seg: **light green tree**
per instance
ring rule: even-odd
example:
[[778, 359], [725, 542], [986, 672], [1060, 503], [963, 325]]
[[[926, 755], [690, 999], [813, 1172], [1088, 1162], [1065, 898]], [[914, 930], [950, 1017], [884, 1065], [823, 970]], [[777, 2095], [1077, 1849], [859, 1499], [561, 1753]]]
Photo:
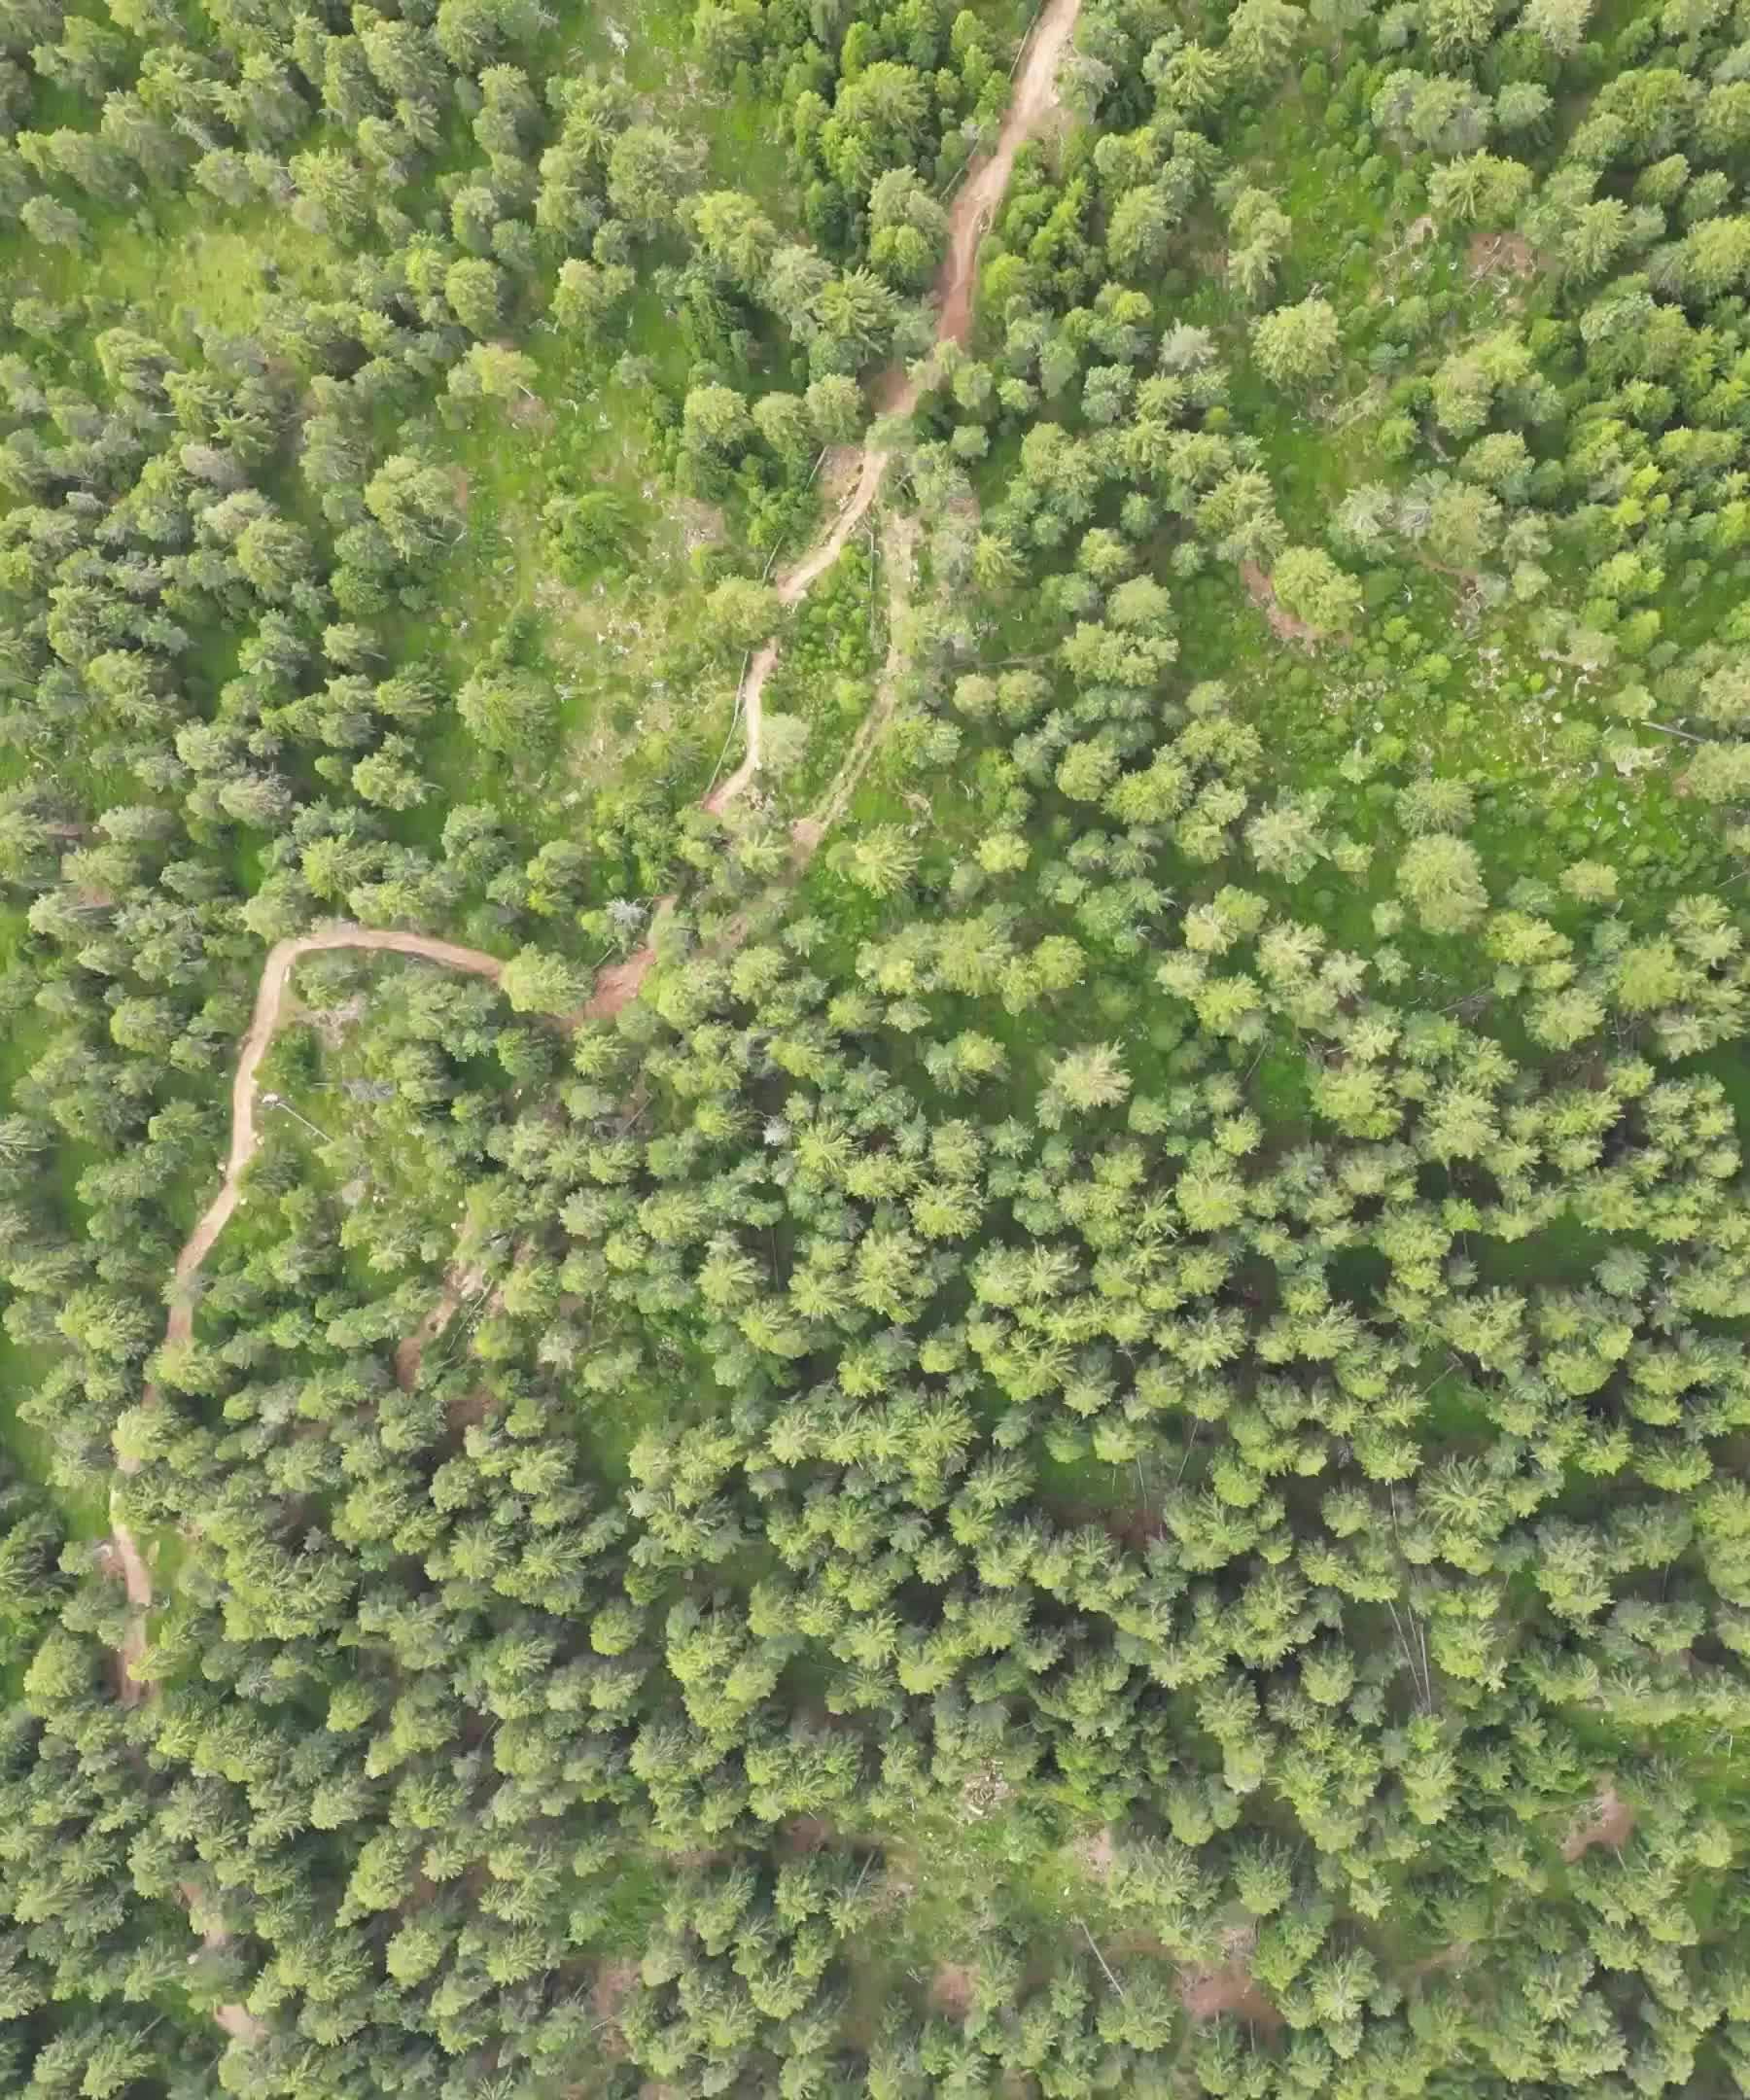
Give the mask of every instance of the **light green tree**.
[[1397, 887], [1415, 910], [1423, 929], [1440, 934], [1460, 934], [1475, 926], [1487, 911], [1488, 901], [1478, 852], [1468, 841], [1447, 833], [1432, 833], [1412, 840], [1399, 859], [1396, 877]]
[[1322, 549], [1307, 546], [1290, 546], [1282, 551], [1270, 578], [1278, 602], [1289, 612], [1322, 634], [1346, 633], [1356, 624], [1363, 601], [1360, 582], [1339, 567]]
[[1275, 385], [1286, 389], [1314, 384], [1330, 376], [1338, 365], [1341, 337], [1337, 314], [1328, 299], [1312, 298], [1261, 316], [1251, 324], [1252, 356], [1261, 373]]

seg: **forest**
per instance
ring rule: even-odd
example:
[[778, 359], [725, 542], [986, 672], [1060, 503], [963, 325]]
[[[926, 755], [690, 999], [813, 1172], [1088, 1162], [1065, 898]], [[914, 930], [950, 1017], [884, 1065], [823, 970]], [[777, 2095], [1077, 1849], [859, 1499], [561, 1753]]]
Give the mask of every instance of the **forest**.
[[1750, 2086], [1750, 0], [0, 0], [0, 2094], [26, 2100], [1652, 2100]]

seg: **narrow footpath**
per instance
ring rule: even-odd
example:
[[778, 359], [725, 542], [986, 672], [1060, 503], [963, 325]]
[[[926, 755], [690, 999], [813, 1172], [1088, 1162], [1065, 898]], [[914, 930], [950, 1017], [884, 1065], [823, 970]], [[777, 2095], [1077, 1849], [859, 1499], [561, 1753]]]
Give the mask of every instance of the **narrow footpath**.
[[[259, 1144], [257, 1074], [286, 1013], [295, 964], [309, 954], [345, 950], [396, 953], [500, 982], [503, 959], [435, 937], [343, 922], [272, 945], [259, 980], [251, 1025], [241, 1044], [232, 1081], [230, 1144], [221, 1187], [192, 1229], [174, 1264], [164, 1344], [174, 1348], [192, 1337], [193, 1283], [241, 1199], [244, 1175]], [[1018, 152], [1049, 120], [1057, 105], [1056, 71], [1079, 14], [1080, 0], [1047, 0], [1020, 55], [1011, 101], [992, 154], [974, 167], [950, 206], [948, 250], [935, 288], [940, 307], [936, 341], [965, 343], [969, 335], [979, 242], [1006, 187]], [[828, 571], [875, 502], [892, 454], [866, 444], [855, 484], [837, 514], [809, 550], [777, 580], [779, 603], [789, 609]], [[119, 1657], [122, 1699], [134, 1704], [148, 1690], [132, 1673], [147, 1650], [145, 1620], [154, 1600], [151, 1572], [112, 1494], [109, 1557], [122, 1575], [129, 1607], [128, 1628]], [[745, 752], [739, 767], [704, 798], [704, 807], [718, 814], [746, 792], [761, 766], [762, 690], [778, 659], [780, 642], [774, 636], [753, 652], [743, 674], [736, 706], [744, 724]], [[892, 700], [879, 695], [821, 816], [799, 838], [804, 861], [844, 803], [877, 741]], [[654, 939], [600, 980], [594, 998], [569, 1025], [613, 1012], [632, 997], [654, 956]], [[422, 1350], [453, 1317], [461, 1300], [448, 1286], [438, 1305], [397, 1352], [397, 1372], [403, 1384], [416, 1378]], [[872, 393], [879, 413], [906, 415], [917, 402], [921, 371], [893, 366], [877, 379]], [[217, 2024], [241, 2042], [260, 2038], [262, 2026], [240, 2006], [224, 2006], [216, 2013]], [[118, 1453], [117, 1469], [124, 1477], [138, 1471], [138, 1458]], [[664, 897], [652, 922], [652, 935], [673, 899]], [[228, 1935], [213, 1931], [204, 1943], [222, 1946]]]
[[[1079, 15], [1081, 0], [1049, 0], [1032, 27], [1018, 64], [1013, 94], [992, 154], [973, 168], [950, 206], [947, 252], [934, 287], [938, 304], [937, 345], [950, 341], [964, 346], [969, 339], [980, 241], [1004, 192], [1019, 150], [1042, 129], [1058, 108], [1056, 71]], [[866, 444], [854, 486], [834, 519], [814, 545], [777, 582], [777, 596], [784, 609], [792, 608], [830, 568], [876, 501], [892, 454]], [[781, 653], [778, 637], [771, 637], [752, 653], [742, 675], [736, 710], [744, 723], [745, 752], [738, 768], [705, 800], [705, 807], [718, 814], [744, 793], [761, 763], [762, 693]], [[915, 407], [928, 357], [908, 370], [896, 363], [875, 380], [872, 391], [878, 413], [903, 416]]]

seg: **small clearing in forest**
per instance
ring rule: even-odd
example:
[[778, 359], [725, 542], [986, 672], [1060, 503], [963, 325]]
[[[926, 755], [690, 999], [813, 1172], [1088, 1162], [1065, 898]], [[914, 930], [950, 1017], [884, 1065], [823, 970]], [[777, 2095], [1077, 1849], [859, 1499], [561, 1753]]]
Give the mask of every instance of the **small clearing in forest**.
[[1612, 1782], [1607, 1780], [1565, 1838], [1561, 1849], [1562, 1860], [1570, 1864], [1579, 1860], [1593, 1846], [1604, 1845], [1619, 1853], [1633, 1835], [1636, 1819], [1634, 1809], [1618, 1795]]

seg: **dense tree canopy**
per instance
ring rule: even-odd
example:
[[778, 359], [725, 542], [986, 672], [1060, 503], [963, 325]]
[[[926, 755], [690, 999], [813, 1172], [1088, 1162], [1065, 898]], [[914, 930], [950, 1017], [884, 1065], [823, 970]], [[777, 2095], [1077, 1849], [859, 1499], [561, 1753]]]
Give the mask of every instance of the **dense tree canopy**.
[[1746, 19], [1724, 7], [1053, 3], [1026, 52], [1013, 10], [698, 5], [689, 21], [470, 0], [386, 12], [15, 0], [0, 15], [0, 2072], [42, 2100], [1170, 2095], [1717, 2094], [1750, 2077], [1739, 1732], [1750, 1641], [1750, 1202], [1743, 1168], [1750, 788]]

